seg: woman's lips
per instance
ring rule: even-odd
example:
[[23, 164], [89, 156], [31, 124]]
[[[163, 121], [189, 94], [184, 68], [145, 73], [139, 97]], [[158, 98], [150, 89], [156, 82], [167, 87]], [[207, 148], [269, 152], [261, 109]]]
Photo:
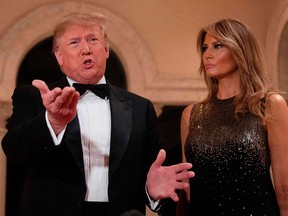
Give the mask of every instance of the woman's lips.
[[210, 64], [206, 64], [205, 67], [206, 70], [208, 70], [214, 67], [216, 65]]

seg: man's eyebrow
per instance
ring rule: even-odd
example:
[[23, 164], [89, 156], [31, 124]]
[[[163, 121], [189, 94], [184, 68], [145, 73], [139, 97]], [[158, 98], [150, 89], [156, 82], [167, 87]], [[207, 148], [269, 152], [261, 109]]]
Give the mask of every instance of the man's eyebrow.
[[86, 35], [88, 36], [86, 37], [97, 37], [95, 38], [101, 37], [94, 33], [90, 33]]
[[74, 37], [69, 38], [69, 40], [78, 40], [80, 38], [76, 36]]

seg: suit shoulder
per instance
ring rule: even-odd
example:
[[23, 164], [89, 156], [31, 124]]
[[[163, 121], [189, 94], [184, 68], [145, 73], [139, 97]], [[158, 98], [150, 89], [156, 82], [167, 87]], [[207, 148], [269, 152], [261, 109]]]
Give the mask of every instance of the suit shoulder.
[[114, 95], [120, 96], [118, 97], [122, 97], [126, 99], [135, 100], [150, 102], [151, 104], [151, 101], [149, 99], [132, 92], [126, 90], [113, 85], [110, 85], [111, 90], [116, 94]]
[[17, 86], [14, 90], [13, 95], [12, 97], [16, 95], [19, 96], [17, 95], [21, 95], [23, 96], [28, 94], [31, 95], [36, 96], [40, 96], [40, 93], [38, 89], [32, 85], [19, 85], [21, 86]]

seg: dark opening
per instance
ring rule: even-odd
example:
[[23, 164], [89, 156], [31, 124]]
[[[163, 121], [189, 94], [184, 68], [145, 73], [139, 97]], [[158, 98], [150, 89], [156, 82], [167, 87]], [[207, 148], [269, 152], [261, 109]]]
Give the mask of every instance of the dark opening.
[[[20, 65], [19, 72], [16, 83], [17, 86], [22, 85], [31, 84], [32, 80], [36, 79], [40, 79], [48, 83], [50, 83], [58, 79], [62, 76], [62, 73], [55, 57], [52, 51], [52, 45], [53, 37], [50, 37], [40, 42], [31, 49], [27, 54]], [[127, 83], [125, 74], [124, 69], [119, 59], [114, 51], [110, 49], [110, 55], [107, 61], [105, 76], [111, 83], [123, 89], [127, 89]]]
[[[158, 119], [159, 123], [159, 128], [164, 141], [164, 147], [166, 151], [166, 156], [165, 165], [171, 165], [176, 164], [182, 162], [181, 144], [180, 133], [180, 124], [182, 112], [185, 107], [183, 106], [165, 106], [162, 108], [162, 112]], [[163, 204], [160, 211], [160, 216], [176, 216], [176, 211], [177, 203], [170, 199], [167, 199]]]

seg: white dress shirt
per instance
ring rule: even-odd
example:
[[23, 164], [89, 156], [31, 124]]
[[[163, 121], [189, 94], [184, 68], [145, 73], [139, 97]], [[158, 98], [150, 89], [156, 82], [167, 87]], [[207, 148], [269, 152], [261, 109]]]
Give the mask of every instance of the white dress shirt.
[[[85, 174], [85, 177], [87, 189], [85, 201], [89, 201], [108, 202], [108, 179], [109, 157], [110, 151], [111, 129], [111, 116], [109, 99], [102, 99], [90, 91], [86, 91], [79, 99], [77, 107], [77, 111], [81, 133], [81, 139], [83, 154]], [[65, 130], [63, 131], [56, 137], [52, 129], [52, 137], [56, 145], [60, 144]], [[72, 86], [75, 81], [67, 77], [69, 84]], [[106, 83], [104, 75], [98, 84]], [[51, 128], [49, 121], [47, 123], [51, 133]]]
[[[87, 189], [85, 200], [86, 201], [108, 202], [108, 180], [110, 147], [111, 133], [111, 112], [109, 100], [100, 98], [90, 91], [86, 91], [79, 99], [77, 107], [77, 111], [81, 133], [81, 139], [84, 161], [85, 177]], [[48, 120], [46, 111], [46, 121], [55, 145], [59, 145], [61, 143], [66, 127], [57, 137], [55, 134]], [[154, 211], [160, 207], [160, 200], [154, 201], [151, 199], [146, 188], [146, 192], [150, 202], [150, 206]], [[70, 86], [72, 86], [75, 81], [67, 77]], [[98, 84], [106, 83], [104, 75]]]

